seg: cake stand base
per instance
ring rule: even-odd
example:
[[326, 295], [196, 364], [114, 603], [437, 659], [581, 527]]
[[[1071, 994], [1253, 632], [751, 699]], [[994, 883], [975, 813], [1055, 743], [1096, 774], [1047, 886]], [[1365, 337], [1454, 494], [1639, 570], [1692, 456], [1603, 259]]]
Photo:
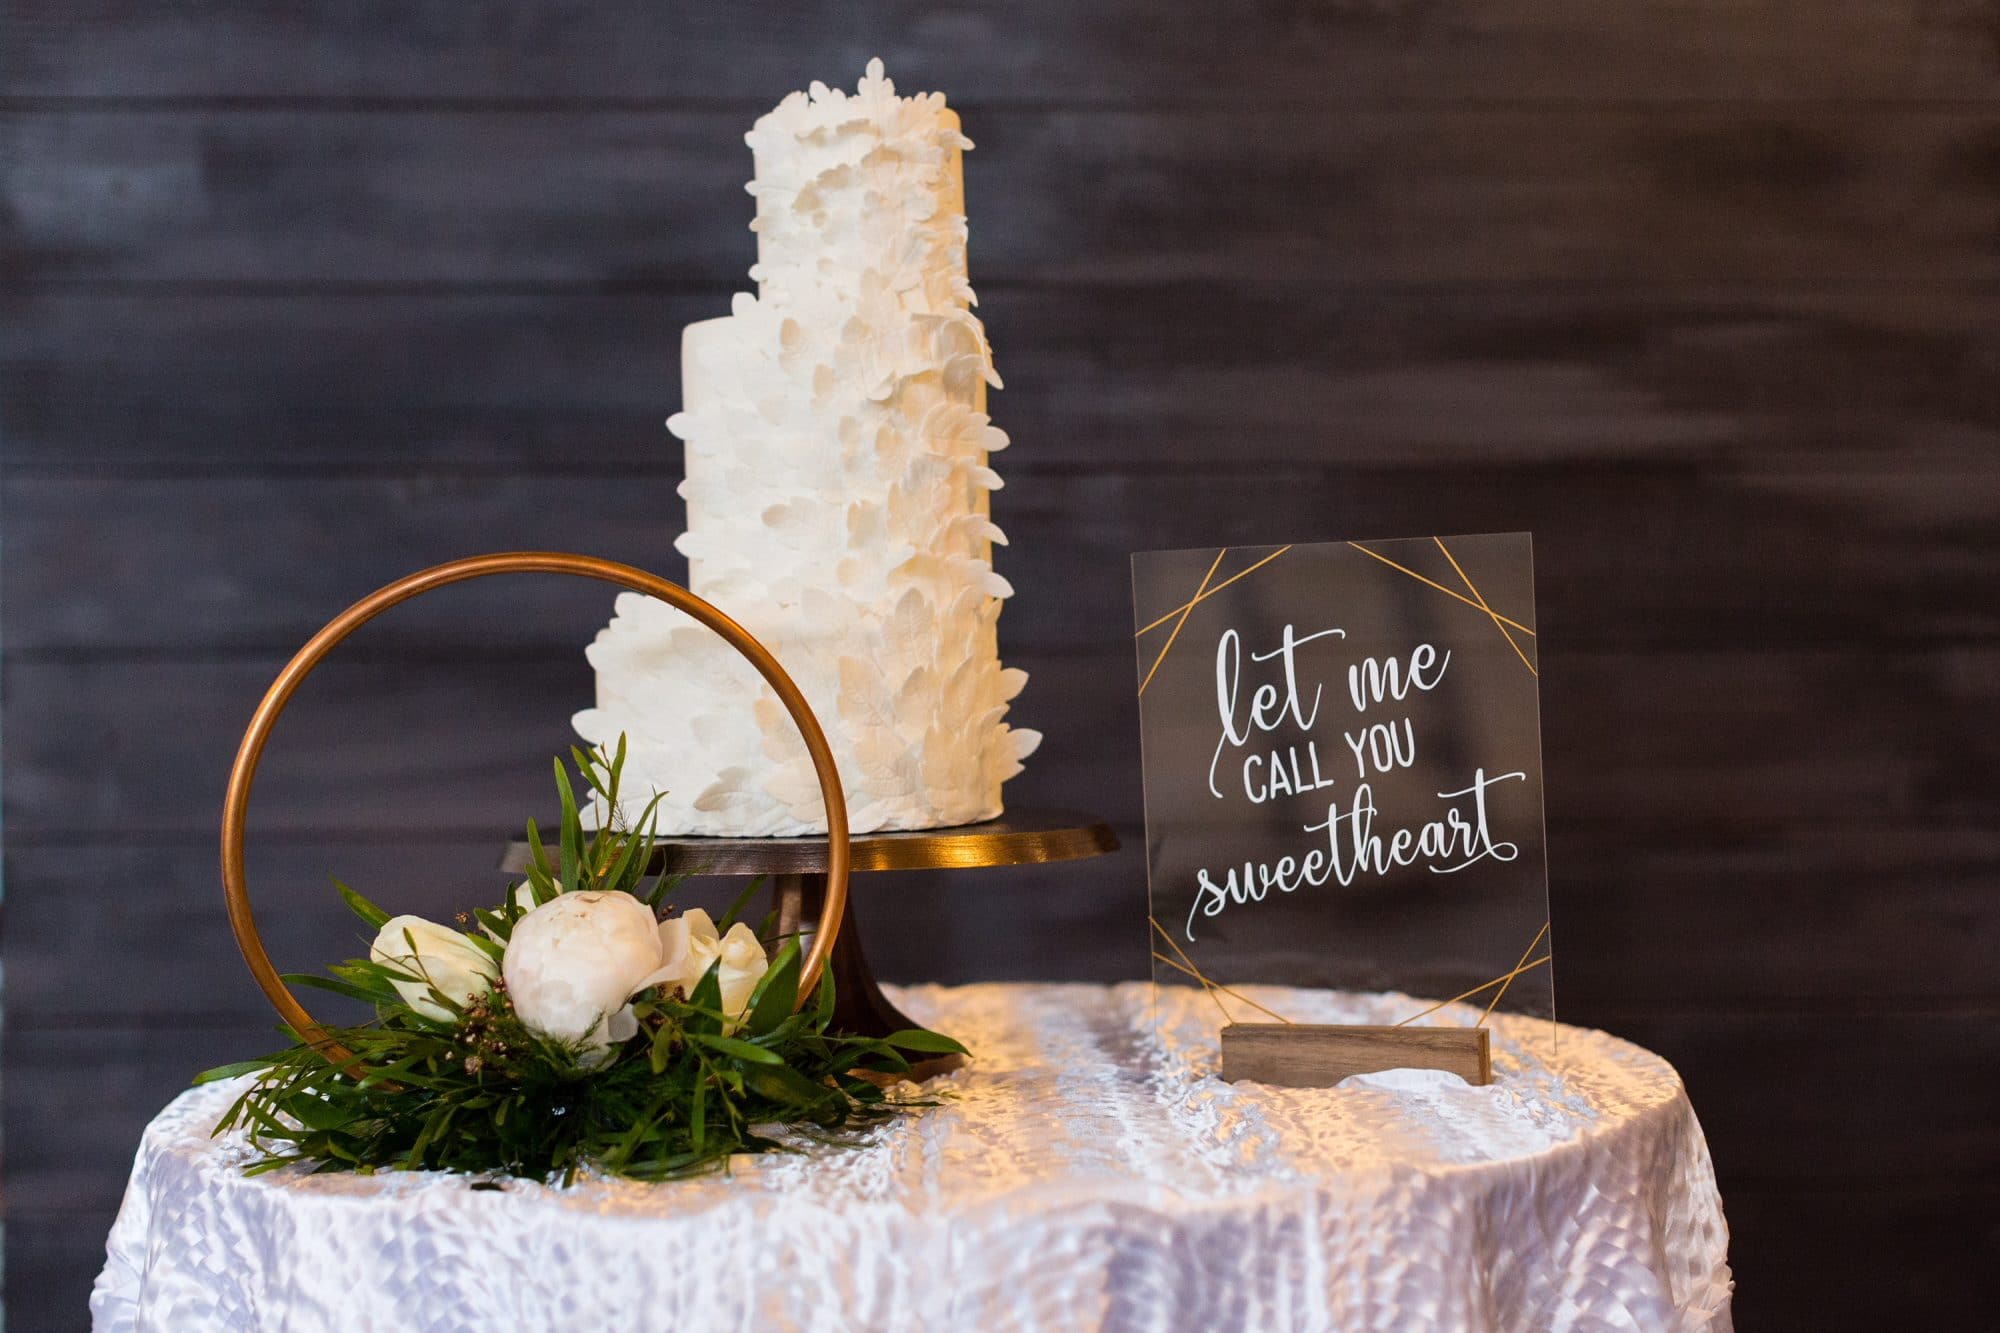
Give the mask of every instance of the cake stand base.
[[[854, 835], [850, 843], [850, 871], [957, 870], [1082, 859], [1117, 851], [1119, 843], [1110, 826], [1101, 820], [1069, 811], [1016, 810], [991, 821], [948, 828]], [[770, 878], [780, 934], [790, 934], [817, 920], [824, 901], [828, 847], [826, 837], [748, 838], [664, 836], [657, 839], [649, 873]], [[863, 952], [852, 894], [828, 963], [837, 996], [832, 1028], [864, 1036], [880, 1037], [921, 1025], [906, 1017], [883, 993]], [[944, 1056], [915, 1063], [910, 1076], [920, 1080], [961, 1066], [964, 1057]], [[523, 873], [530, 861], [529, 845], [523, 840], [508, 844], [500, 869], [511, 874]]]
[[[834, 1030], [863, 1036], [882, 1037], [922, 1025], [904, 1015], [883, 993], [866, 958], [850, 898], [846, 917], [827, 964], [835, 985], [835, 1009], [830, 1026]], [[772, 887], [780, 937], [799, 931], [802, 922], [816, 922], [824, 902], [826, 876], [814, 873], [773, 876]], [[910, 1077], [919, 1081], [963, 1066], [964, 1056], [949, 1054], [913, 1062]]]

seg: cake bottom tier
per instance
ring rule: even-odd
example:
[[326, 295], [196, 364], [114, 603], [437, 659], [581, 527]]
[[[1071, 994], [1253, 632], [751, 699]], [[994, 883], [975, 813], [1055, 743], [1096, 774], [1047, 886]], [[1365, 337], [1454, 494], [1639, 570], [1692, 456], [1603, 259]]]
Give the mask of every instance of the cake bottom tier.
[[[146, 1133], [91, 1305], [98, 1330], [279, 1328], [926, 1329], [1729, 1330], [1727, 1232], [1704, 1138], [1677, 1074], [1658, 1056], [1602, 1033], [1503, 1015], [1495, 1020], [1494, 1083], [1474, 1088], [1447, 1074], [1394, 1070], [1318, 1090], [1221, 1083], [1215, 1076], [1217, 1019], [1198, 992], [1168, 986], [1155, 998], [1148, 984], [909, 987], [897, 999], [915, 1017], [968, 1043], [973, 1065], [927, 1087], [950, 1099], [878, 1130], [868, 1146], [744, 1160], [730, 1175], [659, 1185], [592, 1180], [564, 1190], [516, 1181], [495, 1192], [440, 1174], [242, 1176], [243, 1143], [208, 1133], [238, 1085], [191, 1090], [168, 1106]], [[1258, 995], [1304, 1021], [1381, 1023], [1410, 1013], [1410, 998], [1272, 990]], [[1451, 1008], [1436, 1019], [1470, 1024], [1477, 1012]]]
[[[818, 615], [787, 618], [753, 606], [742, 621], [784, 665], [828, 737], [843, 786], [851, 832], [950, 827], [992, 819], [1002, 813], [1002, 787], [1039, 743], [1040, 733], [1007, 725], [1008, 702], [1027, 680], [1024, 672], [1002, 669], [992, 648], [991, 623], [999, 603], [966, 598], [970, 622], [935, 623], [915, 601], [897, 631], [840, 625], [846, 608], [817, 602]], [[821, 786], [796, 724], [749, 663], [719, 637], [670, 607], [634, 593], [617, 598], [617, 615], [587, 651], [597, 674], [597, 703], [573, 718], [580, 737], [608, 752], [627, 742], [623, 805], [632, 822], [657, 793], [656, 831], [671, 835], [784, 837], [826, 832]]]

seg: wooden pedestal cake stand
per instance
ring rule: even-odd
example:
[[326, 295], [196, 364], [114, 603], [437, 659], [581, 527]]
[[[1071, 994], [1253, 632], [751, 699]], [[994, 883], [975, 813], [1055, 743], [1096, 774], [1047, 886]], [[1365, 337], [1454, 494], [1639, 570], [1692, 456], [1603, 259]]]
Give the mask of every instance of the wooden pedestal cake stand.
[[[1018, 809], [990, 821], [947, 828], [854, 835], [851, 840], [851, 869], [856, 872], [977, 869], [1082, 859], [1116, 851], [1119, 845], [1111, 828], [1101, 820], [1071, 812]], [[766, 837], [661, 836], [657, 841], [650, 873], [771, 878], [781, 934], [796, 931], [802, 921], [817, 921], [824, 902], [831, 844], [826, 836]], [[920, 1025], [902, 1014], [882, 992], [864, 955], [851, 896], [828, 962], [837, 990], [833, 1029], [877, 1037]], [[518, 840], [508, 843], [500, 868], [510, 874], [524, 873], [531, 859], [527, 842]], [[960, 1066], [964, 1057], [952, 1055], [920, 1062], [912, 1076], [924, 1079]]]

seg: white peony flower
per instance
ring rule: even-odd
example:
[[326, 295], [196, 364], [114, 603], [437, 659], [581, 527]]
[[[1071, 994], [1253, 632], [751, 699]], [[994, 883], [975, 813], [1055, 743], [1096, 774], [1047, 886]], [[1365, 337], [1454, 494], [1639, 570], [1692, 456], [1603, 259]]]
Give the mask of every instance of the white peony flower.
[[734, 923], [726, 935], [720, 935], [710, 915], [702, 909], [692, 909], [659, 927], [666, 951], [665, 983], [677, 985], [689, 995], [712, 964], [720, 963], [718, 975], [723, 1011], [733, 1020], [741, 1020], [752, 992], [768, 968], [768, 958], [753, 929], [743, 922]]
[[413, 915], [402, 915], [389, 919], [380, 929], [370, 951], [370, 959], [425, 979], [391, 983], [413, 1010], [436, 1021], [449, 1021], [456, 1015], [435, 997], [441, 995], [460, 1005], [491, 991], [499, 971], [490, 955], [462, 933]]
[[584, 1043], [590, 1060], [601, 1060], [615, 1044], [630, 1038], [638, 1029], [628, 1001], [636, 993], [670, 978], [662, 930], [648, 907], [629, 893], [617, 891], [581, 891], [562, 894], [524, 915], [514, 926], [504, 954], [503, 971], [515, 1012], [526, 1026], [555, 1040]]

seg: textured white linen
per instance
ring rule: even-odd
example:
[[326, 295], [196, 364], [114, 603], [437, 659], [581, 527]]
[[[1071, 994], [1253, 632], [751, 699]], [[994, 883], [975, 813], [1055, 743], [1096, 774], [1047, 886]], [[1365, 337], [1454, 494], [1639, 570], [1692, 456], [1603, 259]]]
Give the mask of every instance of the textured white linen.
[[[446, 1175], [242, 1177], [243, 1145], [207, 1136], [232, 1087], [188, 1091], [146, 1133], [91, 1305], [98, 1330], [931, 1329], [1730, 1330], [1727, 1235], [1704, 1138], [1675, 1071], [1659, 1057], [1605, 1034], [1506, 1016], [1496, 1020], [1495, 1083], [1476, 1089], [1450, 1076], [1410, 1070], [1351, 1079], [1337, 1089], [1288, 1090], [1214, 1079], [1216, 1017], [1195, 991], [1164, 989], [1157, 1037], [1148, 985], [983, 986], [901, 991], [910, 1013], [968, 1041], [978, 1060], [935, 1085], [953, 1100], [878, 1131], [870, 1147], [749, 1160], [732, 1176], [653, 1186], [595, 1180], [564, 1191], [518, 1182], [488, 1193]], [[1299, 1020], [1381, 1022], [1408, 1016], [1408, 998], [1271, 992]]]

